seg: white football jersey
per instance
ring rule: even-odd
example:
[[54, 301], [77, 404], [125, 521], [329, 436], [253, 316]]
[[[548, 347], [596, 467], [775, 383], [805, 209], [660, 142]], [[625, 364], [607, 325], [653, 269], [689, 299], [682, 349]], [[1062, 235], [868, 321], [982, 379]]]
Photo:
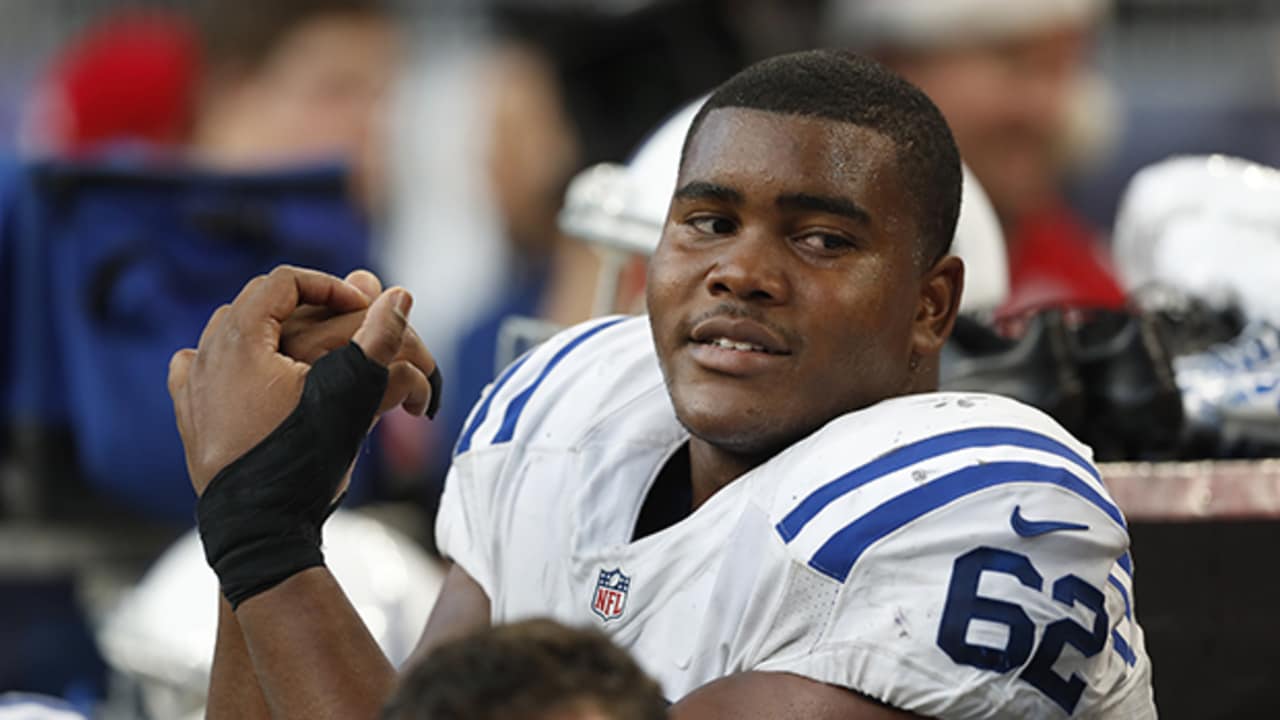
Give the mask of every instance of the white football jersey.
[[648, 491], [667, 459], [688, 440], [666, 391], [646, 319], [606, 317], [562, 332], [513, 364], [488, 389], [465, 425], [446, 485], [437, 527], [438, 545], [481, 585], [491, 600], [494, 623], [539, 616], [601, 628], [632, 653], [674, 701], [711, 680], [742, 671], [788, 672], [857, 691], [903, 709], [937, 718], [1154, 718], [1149, 665], [1135, 616], [1126, 522], [1100, 480], [1089, 451], [1042, 412], [1002, 397], [960, 393], [912, 394], [842, 416], [725, 487], [681, 521], [633, 542], [634, 529]]

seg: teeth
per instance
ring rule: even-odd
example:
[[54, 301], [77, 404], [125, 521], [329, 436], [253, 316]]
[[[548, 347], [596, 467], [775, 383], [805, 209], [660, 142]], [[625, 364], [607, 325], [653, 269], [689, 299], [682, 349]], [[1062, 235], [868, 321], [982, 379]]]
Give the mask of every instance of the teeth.
[[723, 337], [712, 339], [708, 344], [726, 349], [742, 351], [766, 352], [765, 348], [753, 344], [734, 341]]

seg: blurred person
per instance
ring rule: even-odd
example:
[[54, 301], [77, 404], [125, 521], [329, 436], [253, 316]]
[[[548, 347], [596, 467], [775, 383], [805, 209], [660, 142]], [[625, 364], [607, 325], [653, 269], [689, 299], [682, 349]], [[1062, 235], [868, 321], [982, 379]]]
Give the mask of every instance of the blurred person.
[[[189, 497], [166, 494], [167, 478], [183, 475], [183, 457], [166, 395], [158, 382], [174, 343], [191, 342], [217, 302], [254, 273], [289, 258], [342, 272], [368, 263], [368, 224], [349, 196], [358, 195], [373, 210], [380, 192], [379, 106], [397, 61], [398, 30], [387, 7], [374, 0], [209, 0], [199, 5], [191, 24], [154, 13], [108, 18], [74, 43], [52, 68], [64, 112], [50, 118], [58, 158], [24, 168], [19, 185], [23, 212], [6, 215], [0, 262], [4, 288], [4, 359], [6, 456], [0, 513], [38, 520], [36, 532], [68, 530], [92, 547], [94, 534], [112, 535], [151, 520], [178, 527], [191, 526]], [[93, 699], [103, 693], [102, 663], [81, 617], [81, 604], [72, 591], [73, 561], [59, 560], [48, 581], [4, 584], [1, 604], [13, 623], [0, 629], [10, 651], [0, 663], [0, 685]], [[85, 156], [112, 143], [142, 140], [160, 152], [131, 154], [104, 163]], [[347, 165], [355, 169], [355, 188], [348, 188]], [[23, 390], [11, 411], [10, 387]]]
[[200, 54], [194, 28], [188, 18], [178, 13], [135, 9], [108, 16], [92, 25], [57, 54], [28, 105], [21, 133], [28, 152], [66, 156], [85, 156], [113, 143], [138, 142], [171, 150], [183, 146], [190, 137], [194, 97], [198, 80]]
[[[0, 328], [24, 338], [10, 343], [3, 363], [5, 417], [23, 437], [19, 463], [31, 496], [29, 515], [78, 502], [48, 477], [86, 478], [93, 485], [141, 488], [124, 494], [147, 511], [174, 508], [144, 487], [155, 477], [181, 469], [180, 443], [168, 420], [168, 400], [145, 380], [154, 361], [162, 369], [174, 337], [193, 337], [215, 298], [226, 290], [203, 296], [194, 288], [234, 283], [282, 261], [303, 261], [341, 273], [369, 263], [369, 215], [378, 201], [380, 99], [395, 67], [397, 31], [389, 10], [376, 0], [288, 0], [264, 4], [240, 0], [211, 0], [193, 8], [193, 23], [159, 12], [107, 16], [54, 63], [52, 86], [64, 111], [50, 116], [52, 151], [73, 156], [38, 160], [16, 173], [12, 191], [26, 210], [6, 215], [0, 258], [0, 273], [22, 275], [4, 288], [11, 312]], [[135, 398], [128, 423], [119, 422], [104, 386]], [[113, 151], [108, 145], [142, 140], [152, 152]], [[135, 290], [163, 301], [136, 305], [129, 294]], [[196, 283], [183, 277], [189, 262], [205, 275]], [[87, 303], [69, 299], [82, 288], [94, 298]], [[108, 366], [115, 375], [108, 385], [95, 375]], [[80, 157], [100, 151], [112, 154], [107, 158]], [[130, 435], [127, 424], [150, 429]]]
[[[474, 301], [450, 311], [464, 316], [454, 321], [442, 316], [441, 326], [456, 326], [449, 339], [440, 327], [432, 328], [433, 349], [440, 353], [446, 369], [444, 394], [463, 401], [445, 405], [439, 423], [432, 426], [425, 443], [419, 436], [398, 444], [407, 456], [415, 450], [441, 479], [447, 469], [449, 451], [461, 431], [469, 404], [496, 375], [500, 331], [507, 317], [518, 316], [566, 326], [588, 318], [596, 260], [590, 251], [558, 230], [555, 217], [567, 184], [580, 162], [579, 137], [565, 109], [562, 88], [550, 58], [537, 47], [507, 38], [483, 50], [474, 61], [471, 103], [480, 118], [465, 130], [477, 144], [470, 157], [451, 162], [441, 155], [433, 159], [455, 184], [466, 184], [465, 176], [473, 173], [484, 197], [473, 208], [459, 234], [437, 232], [437, 224], [448, 221], [445, 208], [430, 215], [431, 226], [406, 235], [394, 252], [396, 276], [412, 286], [436, 285], [436, 268], [456, 266], [470, 256], [485, 261], [499, 280], [493, 292], [485, 292], [474, 280], [454, 292], [463, 292]], [[461, 191], [456, 187], [444, 191], [456, 199]], [[405, 267], [408, 257], [416, 259], [419, 267]], [[439, 283], [451, 287], [457, 278], [447, 278]], [[439, 203], [435, 197], [421, 200], [423, 204]]]
[[382, 714], [383, 720], [658, 720], [666, 718], [666, 703], [656, 682], [646, 676], [633, 659], [598, 630], [573, 628], [546, 619], [527, 621], [481, 629], [441, 645], [408, 668]]
[[534, 47], [510, 41], [495, 50], [485, 66], [485, 81], [491, 95], [489, 137], [485, 166], [499, 221], [512, 253], [507, 284], [499, 299], [463, 337], [456, 365], [461, 372], [475, 375], [462, 384], [460, 397], [474, 399], [494, 376], [498, 328], [504, 318], [513, 315], [539, 317], [564, 326], [589, 318], [594, 258], [581, 244], [559, 232], [556, 216], [570, 178], [579, 166], [581, 150], [576, 130], [566, 111], [562, 87], [549, 57]]
[[400, 36], [391, 12], [382, 0], [205, 0], [197, 6], [196, 21], [202, 53], [201, 83], [195, 106], [191, 143], [195, 159], [216, 169], [258, 170], [325, 161], [341, 162], [351, 166], [358, 196], [375, 209], [385, 198], [385, 143], [382, 111], [399, 62]]
[[190, 18], [178, 13], [133, 10], [107, 16], [69, 44], [56, 58], [37, 93], [26, 128], [29, 144], [38, 151], [79, 155], [111, 143], [139, 141], [178, 153], [189, 152], [197, 163], [217, 170], [252, 171], [334, 161], [351, 166], [360, 197], [375, 207], [385, 193], [384, 103], [398, 67], [401, 37], [384, 0], [282, 0], [265, 4], [244, 0], [200, 0]]
[[1096, 82], [1085, 67], [1089, 41], [1110, 3], [1104, 0], [830, 0], [828, 12], [828, 41], [865, 50], [924, 90], [947, 117], [963, 157], [988, 192], [1000, 218], [1008, 246], [1011, 295], [1001, 314], [1017, 315], [1037, 307], [1057, 304], [1120, 309], [1126, 298], [1094, 230], [1066, 204], [1061, 183], [1070, 152], [1083, 152], [1081, 144], [1099, 140], [1105, 133], [1106, 103], [1097, 103]]
[[[997, 395], [937, 393], [939, 353], [957, 317], [964, 263], [949, 253], [962, 192], [959, 154], [939, 112], [919, 90], [864, 58], [832, 50], [777, 57], [750, 67], [720, 86], [702, 106], [686, 138], [676, 189], [647, 283], [648, 318], [610, 317], [571, 327], [524, 356], [502, 374], [471, 413], [447, 482], [436, 536], [453, 565], [423, 636], [421, 652], [486, 625], [539, 616], [600, 627], [629, 651], [661, 684], [675, 718], [891, 718], [1155, 717], [1142, 630], [1133, 615], [1128, 529], [1083, 446], [1042, 413]], [[389, 407], [426, 408], [434, 361], [407, 323], [413, 298], [399, 287], [371, 297], [334, 277], [286, 266], [257, 279], [210, 320], [199, 346], [173, 355], [169, 385], [187, 453], [207, 559], [219, 577], [223, 596], [210, 717], [372, 716], [394, 689], [394, 674], [325, 567], [318, 534], [372, 420]], [[307, 364], [276, 350], [281, 323], [295, 322], [298, 305], [323, 305], [339, 315], [310, 330], [350, 344]]]

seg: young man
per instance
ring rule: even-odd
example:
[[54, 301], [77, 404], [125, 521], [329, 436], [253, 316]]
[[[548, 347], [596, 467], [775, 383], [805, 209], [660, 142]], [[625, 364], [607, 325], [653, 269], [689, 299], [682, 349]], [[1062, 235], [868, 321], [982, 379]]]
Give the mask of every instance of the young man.
[[[864, 58], [826, 51], [778, 57], [750, 67], [715, 90], [691, 127], [668, 220], [649, 272], [648, 319], [608, 318], [570, 329], [511, 365], [477, 404], [459, 441], [437, 528], [440, 546], [456, 563], [425, 632], [424, 648], [470, 628], [537, 615], [601, 627], [658, 678], [678, 718], [1102, 717], [1153, 718], [1149, 665], [1131, 608], [1131, 571], [1126, 528], [1082, 446], [1041, 413], [1000, 397], [936, 394], [938, 352], [954, 321], [964, 273], [960, 261], [947, 254], [960, 199], [960, 159], [941, 115], [918, 90]], [[210, 704], [211, 717], [276, 714], [322, 717], [369, 716], [394, 677], [321, 563], [318, 529], [359, 438], [378, 410], [404, 401], [423, 408], [431, 360], [406, 328], [407, 295], [360, 273], [347, 282], [284, 268], [254, 283], [211, 322], [198, 350], [175, 355], [170, 382], [197, 493], [207, 554], [223, 583], [224, 601]], [[301, 302], [344, 314], [317, 324], [318, 311], [290, 316]], [[308, 368], [307, 362], [351, 337], [355, 343]]]

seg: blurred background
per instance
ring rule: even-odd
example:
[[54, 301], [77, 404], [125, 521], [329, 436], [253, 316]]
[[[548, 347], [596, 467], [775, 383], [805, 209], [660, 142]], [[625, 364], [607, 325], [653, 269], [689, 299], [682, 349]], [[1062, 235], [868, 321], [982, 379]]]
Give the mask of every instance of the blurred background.
[[212, 643], [215, 587], [191, 534], [193, 503], [164, 382], [169, 354], [194, 343], [207, 316], [252, 276], [284, 261], [342, 273], [365, 266], [416, 294], [415, 324], [440, 362], [446, 384], [438, 420], [388, 417], [366, 448], [343, 529], [351, 555], [341, 579], [393, 659], [411, 647], [440, 579], [430, 524], [455, 437], [480, 390], [522, 349], [559, 327], [605, 312], [640, 311], [645, 256], [657, 241], [691, 104], [750, 61], [810, 47], [846, 47], [870, 54], [920, 85], [945, 112], [971, 173], [956, 250], [969, 262], [966, 312], [943, 368], [947, 388], [1004, 392], [1044, 408], [1092, 446], [1133, 525], [1138, 588], [1160, 706], [1165, 717], [1280, 717], [1279, 583], [1268, 559], [1280, 531], [1280, 298], [1280, 53], [1280, 1], [1241, 0], [2, 0], [0, 7], [0, 538], [0, 691], [36, 692], [92, 717], [199, 717]]

